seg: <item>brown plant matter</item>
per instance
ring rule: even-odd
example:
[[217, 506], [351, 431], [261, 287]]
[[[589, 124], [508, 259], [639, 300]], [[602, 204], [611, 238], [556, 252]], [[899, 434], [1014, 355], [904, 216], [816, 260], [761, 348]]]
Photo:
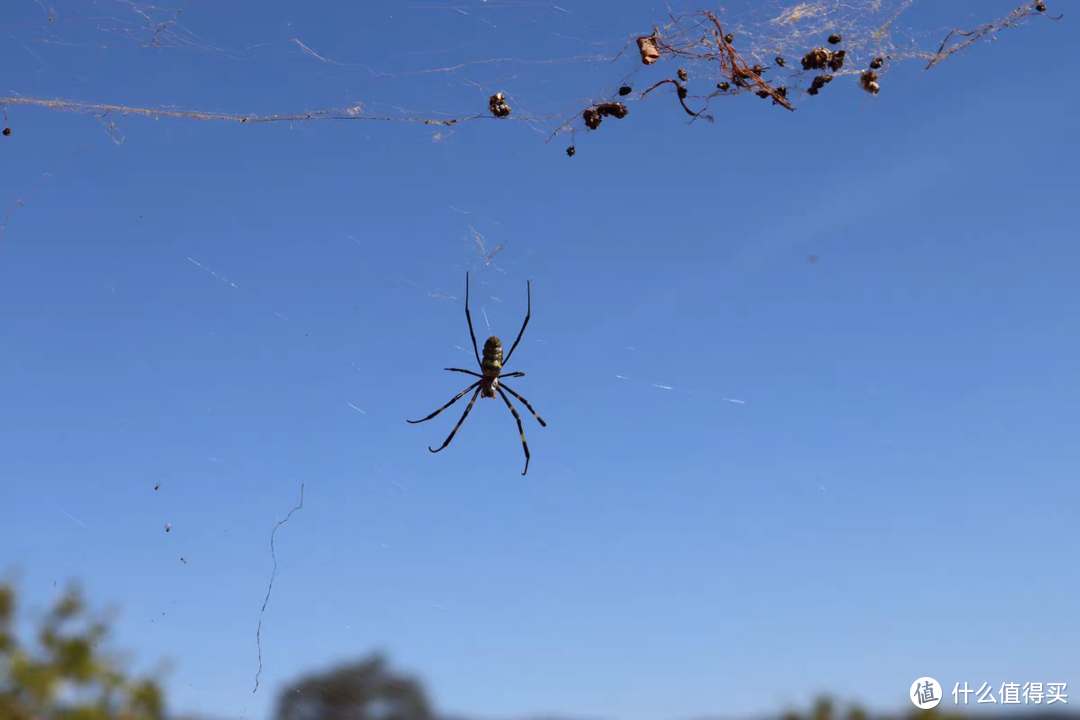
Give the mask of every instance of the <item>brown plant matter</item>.
[[877, 81], [879, 75], [875, 72], [871, 70], [867, 70], [860, 76], [860, 83], [864, 90], [875, 95], [879, 92], [880, 87]]
[[489, 98], [489, 107], [492, 114], [496, 117], [508, 117], [512, 111], [506, 101], [503, 93], [499, 92]]
[[661, 57], [656, 42], [656, 31], [652, 37], [641, 37], [637, 38], [637, 43], [643, 64], [650, 65], [654, 63]]
[[833, 80], [834, 76], [831, 74], [823, 74], [815, 77], [812, 82], [807, 92], [810, 95], [817, 95], [824, 86]]

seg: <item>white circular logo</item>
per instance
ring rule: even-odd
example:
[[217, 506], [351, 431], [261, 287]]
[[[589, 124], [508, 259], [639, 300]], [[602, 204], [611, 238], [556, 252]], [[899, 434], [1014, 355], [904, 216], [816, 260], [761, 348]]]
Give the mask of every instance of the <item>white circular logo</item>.
[[937, 706], [942, 701], [942, 690], [940, 685], [935, 679], [928, 677], [921, 677], [914, 682], [911, 686], [909, 696], [915, 706], [921, 709], [928, 710]]

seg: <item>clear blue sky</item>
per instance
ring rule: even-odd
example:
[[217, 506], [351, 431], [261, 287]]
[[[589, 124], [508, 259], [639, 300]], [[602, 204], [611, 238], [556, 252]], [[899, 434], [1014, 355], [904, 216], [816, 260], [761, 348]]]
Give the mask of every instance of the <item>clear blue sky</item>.
[[[1080, 386], [1076, 225], [1076, 94], [1072, 92], [1076, 18], [1031, 23], [923, 72], [916, 61], [887, 74], [875, 99], [845, 77], [790, 113], [750, 96], [713, 104], [716, 122], [688, 125], [668, 87], [577, 141], [577, 157], [526, 123], [483, 120], [447, 128], [398, 123], [241, 124], [90, 115], [10, 105], [11, 136], [0, 138], [0, 205], [11, 210], [0, 251], [0, 568], [22, 567], [26, 602], [44, 605], [69, 578], [84, 580], [91, 601], [120, 607], [116, 641], [142, 670], [166, 659], [170, 708], [225, 717], [267, 718], [273, 698], [301, 673], [385, 648], [396, 667], [420, 674], [440, 710], [489, 718], [545, 711], [633, 720], [774, 711], [825, 690], [881, 708], [902, 708], [910, 682], [1068, 682], [1080, 694], [1076, 509]], [[501, 88], [519, 113], [568, 113], [615, 87], [637, 62], [591, 63], [666, 16], [656, 3], [422, 4], [191, 3], [155, 49], [130, 4], [106, 0], [93, 6], [18, 4], [0, 26], [1, 94], [263, 115], [364, 104], [368, 113], [473, 115]], [[549, 424], [523, 416], [533, 458], [527, 477], [514, 420], [500, 401], [480, 401], [449, 448], [433, 456], [465, 405], [411, 426], [465, 387], [471, 354], [461, 303], [469, 269], [478, 337], [515, 337], [532, 280], [533, 318], [509, 369], [528, 372], [512, 384]], [[1011, 10], [1010, 2], [959, 2], [903, 16], [927, 46], [952, 24], [968, 27]], [[256, 626], [271, 570], [270, 530], [297, 502], [305, 482], [305, 504], [277, 534], [278, 574], [262, 627], [262, 687], [253, 695]], [[505, 248], [486, 267], [468, 228]], [[675, 71], [669, 63], [638, 73], [636, 90]], [[488, 58], [516, 60], [420, 73]]]

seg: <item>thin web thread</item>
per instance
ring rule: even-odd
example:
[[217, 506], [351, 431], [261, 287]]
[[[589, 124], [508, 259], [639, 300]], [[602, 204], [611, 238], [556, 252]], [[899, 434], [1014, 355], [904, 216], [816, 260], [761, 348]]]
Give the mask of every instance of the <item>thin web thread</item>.
[[259, 686], [259, 677], [263, 668], [261, 649], [261, 628], [262, 622], [272, 589], [274, 579], [276, 575], [277, 565], [276, 557], [274, 549], [274, 538], [279, 527], [289, 520], [293, 512], [302, 508], [305, 483], [302, 483], [301, 487], [299, 504], [289, 511], [285, 518], [277, 523], [271, 533], [270, 545], [271, 553], [274, 565], [267, 592], [260, 614], [260, 617], [257, 629], [257, 641], [259, 665], [258, 671], [255, 678], [255, 686], [252, 693], [256, 693]]

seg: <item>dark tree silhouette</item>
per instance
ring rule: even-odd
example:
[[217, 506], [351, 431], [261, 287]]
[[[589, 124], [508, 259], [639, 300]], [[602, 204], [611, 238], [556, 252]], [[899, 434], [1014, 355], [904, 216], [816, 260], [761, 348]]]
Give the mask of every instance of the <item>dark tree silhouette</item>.
[[435, 715], [420, 682], [414, 678], [396, 674], [391, 671], [382, 655], [376, 654], [370, 658], [341, 666], [318, 674], [310, 675], [293, 684], [281, 693], [273, 720], [433, 720]]
[[[856, 704], [851, 704], [842, 711], [838, 710], [834, 699], [828, 695], [821, 695], [814, 700], [811, 708], [807, 711], [788, 710], [780, 715], [780, 720], [868, 720], [871, 716], [865, 709]], [[929, 710], [921, 710], [909, 704], [901, 712], [873, 715], [880, 720], [942, 720], [964, 720], [969, 717], [966, 713], [947, 708], [943, 704]], [[1029, 720], [1035, 720], [1037, 714], [1020, 710], [1023, 717]], [[1002, 715], [998, 720], [1004, 720], [1006, 716]], [[1008, 720], [1016, 720], [1011, 715]]]

